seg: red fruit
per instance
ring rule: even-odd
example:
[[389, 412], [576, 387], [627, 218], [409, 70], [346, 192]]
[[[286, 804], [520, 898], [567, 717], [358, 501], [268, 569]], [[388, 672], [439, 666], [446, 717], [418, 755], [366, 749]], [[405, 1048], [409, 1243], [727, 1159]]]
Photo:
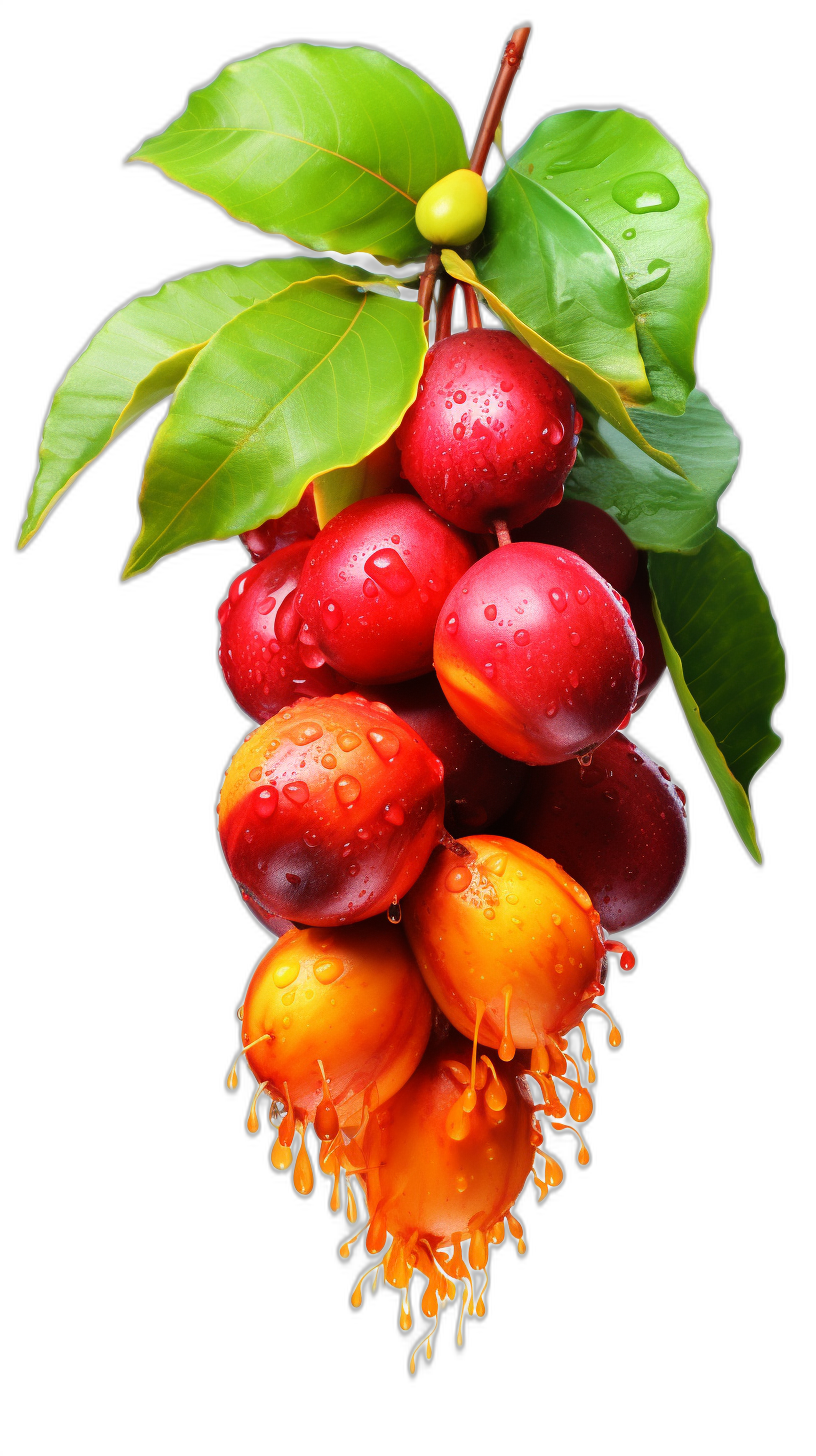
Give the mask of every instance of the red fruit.
[[567, 548], [585, 561], [616, 590], [626, 596], [638, 566], [638, 552], [624, 531], [607, 512], [589, 503], [565, 499], [557, 507], [546, 511], [519, 531], [515, 539], [541, 542]]
[[311, 543], [303, 541], [278, 550], [234, 579], [218, 613], [221, 630], [219, 659], [228, 687], [243, 710], [260, 723], [303, 697], [327, 696], [347, 689], [349, 684], [329, 667], [307, 665], [297, 639], [301, 623], [294, 606], [295, 589]]
[[276, 916], [304, 925], [333, 925], [360, 920], [382, 912], [413, 885], [443, 832], [443, 766], [411, 728], [385, 707], [351, 694], [299, 703], [266, 722], [244, 741], [228, 768], [219, 803], [219, 828], [226, 861], [243, 894], [257, 903], [263, 916]]
[[668, 772], [649, 759], [637, 745], [618, 732], [593, 753], [591, 765], [584, 767], [575, 760], [529, 772], [523, 798], [509, 819], [508, 832], [542, 854], [553, 858], [587, 890], [606, 930], [618, 931], [646, 919], [668, 900], [683, 874], [687, 850], [685, 795], [672, 782]]
[[592, 568], [570, 551], [536, 543], [517, 542], [495, 550], [474, 565], [453, 589], [440, 614], [435, 637], [434, 662], [443, 691], [458, 717], [481, 739], [503, 755], [533, 764], [553, 764], [590, 750], [613, 733], [635, 704], [640, 666], [637, 640], [632, 623], [619, 595]]
[[385, 702], [414, 729], [443, 764], [446, 807], [445, 822], [449, 831], [456, 835], [488, 827], [511, 807], [518, 796], [526, 771], [522, 765], [495, 752], [468, 730], [451, 709], [434, 674], [402, 684], [381, 685], [367, 691]]
[[417, 398], [405, 416], [397, 433], [404, 474], [428, 505], [453, 524], [474, 533], [489, 530], [495, 517], [502, 518], [511, 527], [523, 525], [560, 500], [564, 482], [573, 464], [582, 422], [567, 382], [520, 339], [505, 331], [480, 329], [449, 336], [429, 349]]
[[653, 613], [651, 591], [648, 574], [648, 557], [646, 552], [640, 552], [636, 574], [626, 593], [635, 630], [644, 650], [638, 694], [635, 707], [640, 708], [658, 682], [666, 667], [666, 662], [658, 629]]
[[297, 541], [314, 538], [319, 530], [315, 506], [313, 484], [308, 484], [297, 506], [279, 518], [271, 518], [255, 529], [241, 534], [241, 539], [255, 563], [274, 552]]
[[432, 666], [434, 629], [439, 611], [449, 591], [477, 557], [473, 544], [412, 495], [388, 495], [358, 502], [341, 511], [319, 534], [305, 561], [296, 598], [297, 609], [303, 619], [299, 640], [305, 657], [316, 665], [325, 661], [347, 677], [361, 683], [394, 682], [427, 673]]

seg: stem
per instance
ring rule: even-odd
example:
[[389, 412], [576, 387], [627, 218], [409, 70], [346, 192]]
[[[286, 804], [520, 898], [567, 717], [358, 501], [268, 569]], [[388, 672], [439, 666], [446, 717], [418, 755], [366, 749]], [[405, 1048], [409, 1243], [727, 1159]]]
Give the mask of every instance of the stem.
[[468, 329], [478, 329], [483, 327], [482, 322], [477, 295], [471, 284], [462, 284], [461, 285], [464, 294], [467, 314], [467, 321]]
[[455, 296], [455, 282], [448, 274], [444, 274], [440, 280], [437, 298], [435, 329], [435, 343], [450, 336], [451, 329], [453, 305]]
[[481, 176], [511, 88], [520, 65], [531, 29], [530, 25], [515, 29], [506, 47], [499, 72], [485, 110], [471, 158], [470, 168]]
[[512, 539], [505, 519], [495, 517], [492, 522], [499, 548], [512, 544]]
[[423, 310], [423, 317], [426, 335], [428, 331], [430, 312], [435, 283], [441, 269], [440, 249], [435, 246], [428, 253], [418, 289], [418, 302]]

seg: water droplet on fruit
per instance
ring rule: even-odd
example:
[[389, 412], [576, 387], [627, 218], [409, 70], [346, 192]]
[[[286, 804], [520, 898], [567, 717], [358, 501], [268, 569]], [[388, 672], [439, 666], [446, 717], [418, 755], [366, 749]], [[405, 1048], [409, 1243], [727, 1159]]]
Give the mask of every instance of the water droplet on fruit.
[[455, 614], [451, 614], [446, 620], [445, 624], [446, 628], [451, 635], [455, 635], [458, 629], [458, 618]]
[[494, 621], [497, 616], [497, 610], [496, 606], [491, 604], [484, 608], [484, 615], [487, 620]]
[[578, 687], [580, 679], [578, 673], [573, 669], [571, 669], [568, 675], [568, 679], [571, 687], [574, 689]]
[[321, 765], [327, 769], [333, 769], [336, 765], [337, 760], [333, 754], [329, 753], [322, 756]]
[[670, 179], [658, 172], [645, 171], [632, 174], [618, 180], [612, 188], [612, 197], [615, 202], [629, 212], [636, 215], [653, 212], [665, 212], [673, 209], [679, 203], [679, 193]]
[[404, 822], [405, 817], [404, 810], [400, 804], [386, 804], [383, 813], [385, 821], [395, 826], [401, 826]]
[[307, 784], [302, 781], [295, 781], [284, 786], [283, 792], [294, 804], [301, 805], [307, 802], [309, 798], [309, 789]]
[[399, 737], [390, 731], [370, 730], [367, 735], [369, 742], [382, 760], [389, 762], [399, 753], [401, 745]]
[[550, 718], [554, 717], [558, 711], [558, 702], [551, 702], [546, 709], [546, 716]]
[[325, 625], [329, 630], [333, 630], [340, 625], [343, 619], [343, 615], [339, 606], [335, 603], [331, 601], [326, 601], [321, 608], [321, 614]]
[[589, 588], [585, 586], [582, 586], [577, 589], [576, 594], [577, 601], [581, 604], [585, 604], [590, 596], [590, 592]]
[[503, 392], [508, 393], [512, 391], [514, 387], [513, 383], [508, 381], [501, 381], [500, 387]]
[[334, 957], [329, 957], [315, 963], [313, 970], [314, 977], [321, 984], [331, 984], [341, 975], [344, 967], [342, 961]]
[[453, 893], [460, 893], [469, 887], [471, 880], [471, 876], [470, 871], [461, 866], [456, 866], [448, 872], [445, 881], [445, 886], [447, 890]]
[[514, 633], [514, 642], [520, 646], [524, 646], [528, 644], [530, 640], [530, 633], [523, 629], [520, 629]]
[[334, 788], [337, 799], [344, 806], [349, 806], [355, 803], [361, 792], [361, 786], [355, 778], [349, 775], [342, 775], [336, 780]]
[[465, 427], [461, 422], [457, 422], [453, 428], [453, 435], [455, 439], [460, 440], [465, 436]]
[[261, 779], [262, 771], [260, 767], [256, 766], [251, 769], [248, 776], [252, 781], [257, 782]]
[[417, 585], [414, 577], [397, 552], [389, 547], [370, 556], [365, 564], [365, 572], [393, 596], [403, 596]]
[[563, 590], [559, 588], [552, 588], [549, 593], [550, 600], [557, 611], [563, 612], [567, 605], [567, 593]]
[[338, 745], [343, 752], [350, 752], [359, 746], [361, 739], [357, 734], [349, 731], [344, 731], [339, 734], [337, 739]]
[[370, 577], [366, 577], [363, 586], [363, 591], [366, 596], [370, 598], [375, 598], [378, 594], [378, 589], [376, 584]]
[[323, 730], [321, 726], [315, 722], [310, 722], [300, 726], [291, 733], [291, 738], [294, 743], [299, 746], [303, 746], [313, 742], [323, 736]]
[[272, 975], [272, 980], [276, 987], [282, 989], [290, 985], [298, 977], [300, 969], [299, 963], [286, 963], [275, 968]]
[[261, 788], [256, 792], [254, 800], [255, 813], [262, 818], [270, 817], [276, 811], [278, 804], [278, 792], [274, 787]]
[[267, 596], [259, 605], [257, 609], [259, 615], [265, 616], [271, 613], [274, 609], [276, 602], [275, 596]]

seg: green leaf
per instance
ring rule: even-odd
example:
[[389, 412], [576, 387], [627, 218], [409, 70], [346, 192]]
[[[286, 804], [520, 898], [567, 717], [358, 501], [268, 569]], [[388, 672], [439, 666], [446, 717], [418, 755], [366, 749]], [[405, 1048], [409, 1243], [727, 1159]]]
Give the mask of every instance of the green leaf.
[[[512, 169], [585, 222], [612, 252], [626, 291], [656, 409], [680, 414], [695, 382], [694, 355], [697, 327], [707, 298], [711, 251], [707, 222], [707, 195], [677, 149], [646, 119], [621, 110], [595, 112], [582, 110], [547, 116], [511, 160]], [[509, 290], [520, 291], [519, 275], [532, 266], [537, 276], [527, 280], [526, 293], [532, 298], [542, 294], [530, 316], [520, 308], [519, 316], [540, 332], [546, 332], [541, 311], [547, 307], [548, 290], [540, 276], [543, 263], [534, 251], [513, 261], [504, 254], [504, 273], [494, 290], [512, 306]], [[570, 262], [567, 250], [564, 257], [565, 279], [548, 285], [556, 301], [576, 289], [576, 300], [587, 301], [582, 259]], [[558, 238], [568, 234], [563, 225]]]
[[418, 75], [379, 52], [358, 47], [344, 48], [297, 44], [273, 49], [229, 66], [207, 87], [191, 95], [185, 112], [162, 133], [145, 141], [133, 157], [156, 164], [170, 177], [213, 198], [233, 216], [321, 251], [367, 251], [392, 264], [427, 252], [414, 220], [416, 203], [430, 184], [469, 163], [460, 126], [450, 104]]
[[604, 419], [587, 417], [580, 441], [579, 457], [567, 481], [565, 495], [602, 507], [616, 519], [638, 548], [655, 551], [688, 552], [696, 550], [713, 534], [717, 524], [717, 501], [733, 477], [739, 458], [739, 441], [729, 423], [703, 392], [695, 389], [689, 397], [685, 413], [677, 418], [633, 409], [632, 416], [650, 443], [672, 454], [689, 477], [683, 481], [641, 451]]
[[487, 223], [481, 248], [474, 260], [479, 277], [518, 317], [553, 344], [607, 378], [628, 403], [649, 400], [651, 391], [639, 349], [635, 324], [626, 289], [613, 253], [596, 232], [576, 213], [539, 182], [510, 163], [490, 192]]
[[317, 476], [314, 481], [314, 499], [318, 523], [321, 528], [331, 519], [347, 506], [357, 501], [378, 496], [400, 481], [400, 454], [393, 439], [389, 437], [384, 444], [352, 466], [339, 468]]
[[520, 320], [478, 277], [472, 265], [451, 250], [445, 249], [441, 255], [443, 265], [450, 275], [475, 287], [502, 321], [566, 378], [574, 390], [588, 400], [593, 407], [641, 450], [668, 470], [682, 476], [683, 470], [672, 455], [658, 449], [649, 442], [634, 423], [613, 385], [586, 364], [564, 353]]
[[336, 278], [300, 283], [248, 309], [226, 324], [196, 357], [158, 431], [147, 462], [140, 504], [144, 523], [125, 570], [126, 577], [147, 568], [165, 554], [203, 539], [228, 537], [292, 508], [313, 477], [357, 462], [389, 438], [416, 394], [427, 345], [419, 305], [363, 290]]
[[740, 836], [754, 858], [761, 862], [748, 794], [751, 781], [782, 741], [770, 726], [771, 715], [785, 688], [785, 659], [767, 597], [759, 581], [750, 555], [731, 537], [719, 528], [695, 556], [649, 553], [649, 573], [655, 601], [655, 613], [669, 669], [695, 739]]
[[338, 274], [360, 284], [388, 282], [383, 278], [330, 260], [297, 258], [263, 260], [246, 266], [225, 265], [164, 284], [156, 294], [137, 298], [113, 315], [101, 328], [65, 376], [54, 397], [43, 431], [38, 473], [33, 486], [19, 543], [22, 548], [34, 535], [52, 506], [78, 475], [131, 421], [174, 391], [200, 349], [220, 327], [238, 313], [299, 280]]

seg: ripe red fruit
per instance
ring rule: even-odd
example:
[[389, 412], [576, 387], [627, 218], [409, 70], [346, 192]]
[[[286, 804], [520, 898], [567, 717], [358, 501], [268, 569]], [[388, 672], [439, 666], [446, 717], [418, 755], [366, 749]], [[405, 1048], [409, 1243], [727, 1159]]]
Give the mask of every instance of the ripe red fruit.
[[564, 547], [584, 560], [617, 591], [626, 596], [638, 566], [638, 551], [612, 516], [600, 508], [582, 501], [565, 500], [523, 527], [516, 535], [517, 540], [534, 541]]
[[241, 534], [241, 539], [249, 552], [253, 562], [258, 562], [274, 552], [297, 541], [314, 538], [319, 530], [314, 498], [313, 484], [308, 484], [297, 506], [279, 518], [271, 518], [255, 529]]
[[480, 739], [502, 754], [532, 764], [552, 764], [586, 752], [608, 737], [632, 710], [636, 696], [640, 664], [636, 634], [620, 597], [590, 566], [569, 551], [537, 543], [518, 542], [495, 550], [475, 564], [453, 589], [440, 614], [435, 637], [434, 662], [442, 688], [455, 713]]
[[348, 678], [361, 683], [400, 681], [426, 673], [432, 666], [434, 629], [439, 611], [449, 591], [477, 557], [474, 545], [461, 533], [443, 521], [413, 495], [386, 495], [351, 504], [327, 524], [306, 556], [296, 597], [297, 609], [303, 619], [299, 641], [306, 660], [316, 666], [325, 661]]
[[226, 861], [244, 896], [255, 901], [264, 916], [275, 916], [306, 925], [333, 925], [360, 920], [382, 912], [412, 886], [443, 832], [444, 795], [442, 765], [416, 734], [387, 708], [351, 694], [298, 703], [257, 728], [238, 749], [227, 771], [219, 802], [219, 828]]
[[508, 820], [508, 832], [540, 853], [554, 858], [587, 890], [606, 930], [618, 931], [646, 919], [668, 900], [679, 882], [685, 866], [687, 847], [685, 794], [673, 784], [667, 771], [654, 763], [634, 742], [617, 732], [593, 753], [591, 765], [583, 766], [575, 760], [529, 772], [523, 797]]
[[466, 728], [450, 707], [434, 674], [405, 683], [376, 686], [366, 692], [384, 701], [415, 730], [443, 764], [446, 807], [445, 824], [451, 834], [457, 835], [487, 828], [509, 809], [518, 796], [526, 771], [523, 765], [496, 753]]
[[397, 433], [404, 474], [428, 505], [455, 525], [474, 533], [489, 530], [495, 517], [503, 518], [510, 527], [523, 525], [560, 500], [564, 482], [574, 462], [581, 421], [568, 383], [520, 339], [506, 331], [478, 329], [449, 336], [429, 349], [417, 398], [406, 414]]
[[626, 593], [635, 630], [644, 650], [639, 687], [635, 707], [639, 708], [653, 690], [666, 668], [666, 662], [657, 625], [654, 617], [648, 571], [648, 557], [646, 552], [640, 552], [636, 574]]
[[326, 696], [347, 690], [349, 684], [328, 666], [307, 666], [297, 639], [301, 623], [294, 606], [295, 590], [311, 543], [304, 541], [282, 548], [239, 575], [230, 586], [229, 593], [217, 612], [221, 628], [219, 659], [227, 685], [241, 708], [260, 723], [302, 697]]

